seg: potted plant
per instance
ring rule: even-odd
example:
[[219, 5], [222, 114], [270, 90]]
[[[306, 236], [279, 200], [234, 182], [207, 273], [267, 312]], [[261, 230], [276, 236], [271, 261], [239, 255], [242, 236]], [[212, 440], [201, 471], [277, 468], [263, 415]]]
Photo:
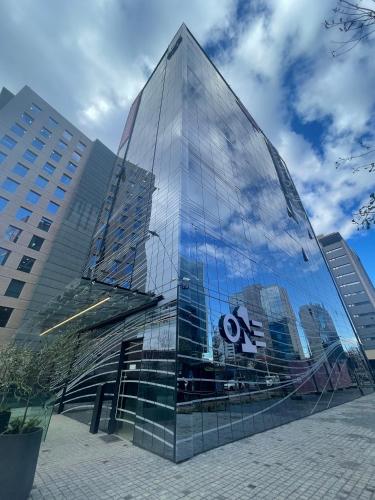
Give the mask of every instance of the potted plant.
[[9, 358], [7, 363], [8, 369], [6, 392], [8, 399], [13, 398], [12, 402], [18, 402], [22, 407], [20, 415], [15, 418], [11, 419], [6, 429], [0, 435], [0, 498], [16, 500], [26, 500], [32, 488], [43, 432], [40, 419], [35, 413], [35, 408], [44, 409], [47, 403], [52, 404], [51, 399], [58, 390], [58, 382], [70, 367], [75, 353], [74, 349], [76, 344], [75, 339], [68, 335], [55, 341], [42, 343], [37, 349], [35, 345], [19, 345], [15, 344], [8, 349]]
[[5, 431], [8, 425], [10, 419], [11, 413], [8, 403], [8, 399], [9, 393], [11, 389], [13, 377], [12, 370], [13, 365], [12, 360], [14, 356], [15, 352], [14, 345], [8, 344], [0, 347], [0, 434]]

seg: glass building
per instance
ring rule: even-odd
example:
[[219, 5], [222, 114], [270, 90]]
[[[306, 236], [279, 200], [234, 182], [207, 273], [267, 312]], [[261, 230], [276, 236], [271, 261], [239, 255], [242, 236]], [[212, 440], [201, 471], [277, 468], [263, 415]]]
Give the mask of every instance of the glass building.
[[[130, 109], [118, 152], [124, 163], [115, 170], [94, 237], [85, 278], [70, 291], [70, 297], [86, 297], [90, 312], [70, 322], [87, 341], [76, 359], [86, 371], [63, 386], [59, 410], [91, 423], [99, 418], [100, 428], [123, 435], [136, 444], [177, 462], [221, 445], [353, 399], [373, 390], [373, 382], [352, 326], [338, 294], [305, 211], [284, 161], [188, 30], [183, 24]], [[74, 302], [60, 298], [60, 311], [72, 318]], [[45, 314], [38, 326], [40, 330], [54, 324]], [[98, 395], [102, 394], [103, 409], [98, 417]], [[51, 328], [63, 332], [58, 324]]]
[[359, 257], [349, 246], [339, 233], [332, 233], [328, 235], [318, 237], [321, 246], [343, 301], [348, 309], [349, 314], [365, 350], [365, 353], [375, 374], [375, 289]]

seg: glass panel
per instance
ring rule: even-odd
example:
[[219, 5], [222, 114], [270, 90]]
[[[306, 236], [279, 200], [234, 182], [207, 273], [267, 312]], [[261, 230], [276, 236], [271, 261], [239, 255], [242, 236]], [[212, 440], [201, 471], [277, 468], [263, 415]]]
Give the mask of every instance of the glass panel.
[[21, 116], [22, 121], [27, 124], [30, 125], [33, 123], [34, 119], [34, 118], [27, 113], [25, 112], [23, 112]]
[[68, 168], [66, 169], [73, 173], [76, 171], [77, 167], [74, 163], [70, 162], [69, 162], [66, 168]]
[[21, 177], [25, 177], [27, 174], [29, 170], [29, 168], [20, 163], [18, 163], [13, 167], [12, 171], [17, 174], [21, 176]]
[[22, 136], [26, 133], [26, 129], [17, 123], [16, 123], [11, 127], [11, 131], [12, 131], [17, 135], [20, 137], [24, 137]]
[[14, 139], [7, 135], [4, 135], [1, 140], [0, 143], [9, 149], [13, 149], [16, 145], [18, 143]]
[[41, 197], [42, 196], [38, 193], [34, 191], [30, 190], [26, 197], [26, 200], [31, 203], [33, 204], [37, 204]]
[[5, 265], [6, 262], [11, 252], [8, 250], [1, 247], [0, 248], [0, 265]]
[[58, 143], [58, 148], [62, 150], [66, 150], [68, 147], [68, 146], [65, 142], [60, 139]]
[[7, 191], [11, 193], [17, 192], [16, 191], [20, 183], [17, 182], [10, 178], [6, 178], [3, 182], [2, 184], [2, 188]]
[[44, 231], [48, 232], [51, 226], [53, 221], [45, 217], [42, 217], [38, 225], [38, 228]]
[[14, 226], [10, 225], [7, 229], [4, 236], [6, 240], [16, 243], [20, 236], [22, 232], [22, 230]]
[[43, 188], [45, 188], [49, 182], [50, 181], [42, 176], [38, 176], [35, 181], [35, 184], [40, 187]]
[[60, 207], [59, 205], [51, 201], [50, 200], [47, 206], [47, 209], [49, 213], [55, 214], [57, 213]]
[[54, 118], [50, 116], [48, 120], [48, 122], [49, 126], [54, 127], [55, 127], [59, 124], [58, 123]]
[[63, 174], [60, 179], [60, 181], [64, 184], [69, 185], [72, 180], [72, 178], [66, 174]]
[[9, 284], [6, 290], [4, 295], [9, 297], [18, 298], [20, 295], [25, 284], [25, 282], [16, 279], [12, 279]]
[[42, 246], [44, 241], [45, 241], [44, 239], [36, 235], [33, 235], [28, 246], [30, 248], [34, 250], [39, 251]]
[[30, 107], [30, 111], [35, 114], [36, 114], [42, 111], [42, 110], [37, 104], [33, 103], [32, 103]]
[[0, 306], [0, 327], [6, 327], [13, 310], [15, 310], [13, 308]]
[[57, 187], [54, 192], [54, 196], [55, 196], [60, 199], [64, 199], [66, 191], [59, 187]]
[[43, 167], [43, 170], [47, 173], [52, 175], [56, 169], [57, 168], [48, 162], [46, 162]]
[[0, 196], [0, 212], [2, 212], [6, 207], [9, 201], [5, 198]]
[[32, 258], [27, 256], [23, 256], [17, 268], [17, 269], [26, 273], [30, 273], [33, 266], [35, 262], [35, 259]]
[[72, 154], [72, 160], [77, 163], [81, 160], [81, 155], [75, 151]]
[[52, 132], [45, 127], [42, 127], [41, 131], [40, 129], [40, 134], [46, 138], [50, 138], [52, 134]]
[[0, 151], [0, 164], [1, 164], [6, 160], [7, 156], [8, 155]]
[[54, 150], [54, 152], [53, 150], [50, 156], [50, 158], [56, 162], [59, 162], [61, 160], [62, 156], [61, 154]]
[[45, 143], [39, 139], [38, 138], [34, 138], [32, 142], [32, 145], [39, 150], [41, 150], [45, 147]]
[[32, 211], [24, 207], [21, 207], [17, 210], [16, 215], [16, 219], [21, 221], [26, 222], [28, 221], [32, 214]]
[[64, 129], [63, 135], [64, 139], [67, 139], [65, 140], [69, 141], [71, 140], [73, 136], [69, 131], [65, 130]]
[[85, 148], [86, 150], [86, 145], [80, 141], [79, 141], [77, 145], [77, 149], [82, 152], [84, 152]]
[[37, 155], [30, 150], [28, 148], [23, 155], [23, 158], [32, 163], [34, 163], [37, 158]]

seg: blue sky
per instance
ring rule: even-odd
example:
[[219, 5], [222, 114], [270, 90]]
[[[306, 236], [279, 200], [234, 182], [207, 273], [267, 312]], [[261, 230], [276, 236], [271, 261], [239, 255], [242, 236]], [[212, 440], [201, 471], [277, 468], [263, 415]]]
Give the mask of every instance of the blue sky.
[[317, 234], [338, 231], [347, 238], [366, 266], [370, 276], [375, 282], [375, 243], [374, 230], [359, 233], [351, 221], [353, 211], [363, 204], [375, 187], [375, 175], [366, 173], [353, 175], [350, 169], [335, 170], [336, 158], [356, 152], [356, 139], [366, 134], [373, 138], [375, 119], [375, 44], [360, 46], [338, 59], [332, 59], [330, 52], [339, 36], [324, 29], [323, 20], [331, 16], [336, 0], [192, 0], [188, 2], [176, 0], [67, 0], [63, 2], [35, 0], [1, 0], [0, 5], [0, 83], [16, 93], [25, 83], [29, 85], [91, 138], [97, 137], [111, 148], [116, 150], [129, 107], [180, 25], [183, 21], [209, 53], [224, 76], [286, 161]]

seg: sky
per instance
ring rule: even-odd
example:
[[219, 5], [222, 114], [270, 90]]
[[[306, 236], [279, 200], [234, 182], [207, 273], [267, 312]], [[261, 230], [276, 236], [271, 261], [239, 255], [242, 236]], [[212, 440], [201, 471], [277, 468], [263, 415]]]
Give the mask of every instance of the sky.
[[371, 278], [375, 283], [375, 229], [360, 232], [351, 221], [352, 215], [368, 198], [375, 187], [375, 175], [366, 172], [353, 174], [349, 167], [336, 170], [335, 161], [340, 157], [356, 153], [358, 139], [374, 137], [375, 111], [375, 44], [365, 43], [335, 59], [330, 55], [340, 37], [339, 33], [324, 29], [324, 20], [332, 18], [336, 0], [154, 0], [16, 0], [0, 0], [0, 85], [16, 93], [26, 84], [92, 139], [98, 138], [116, 152], [129, 107], [167, 47], [177, 29], [184, 21], [208, 53], [223, 75], [285, 160], [313, 224], [316, 234], [339, 231], [359, 255]]

